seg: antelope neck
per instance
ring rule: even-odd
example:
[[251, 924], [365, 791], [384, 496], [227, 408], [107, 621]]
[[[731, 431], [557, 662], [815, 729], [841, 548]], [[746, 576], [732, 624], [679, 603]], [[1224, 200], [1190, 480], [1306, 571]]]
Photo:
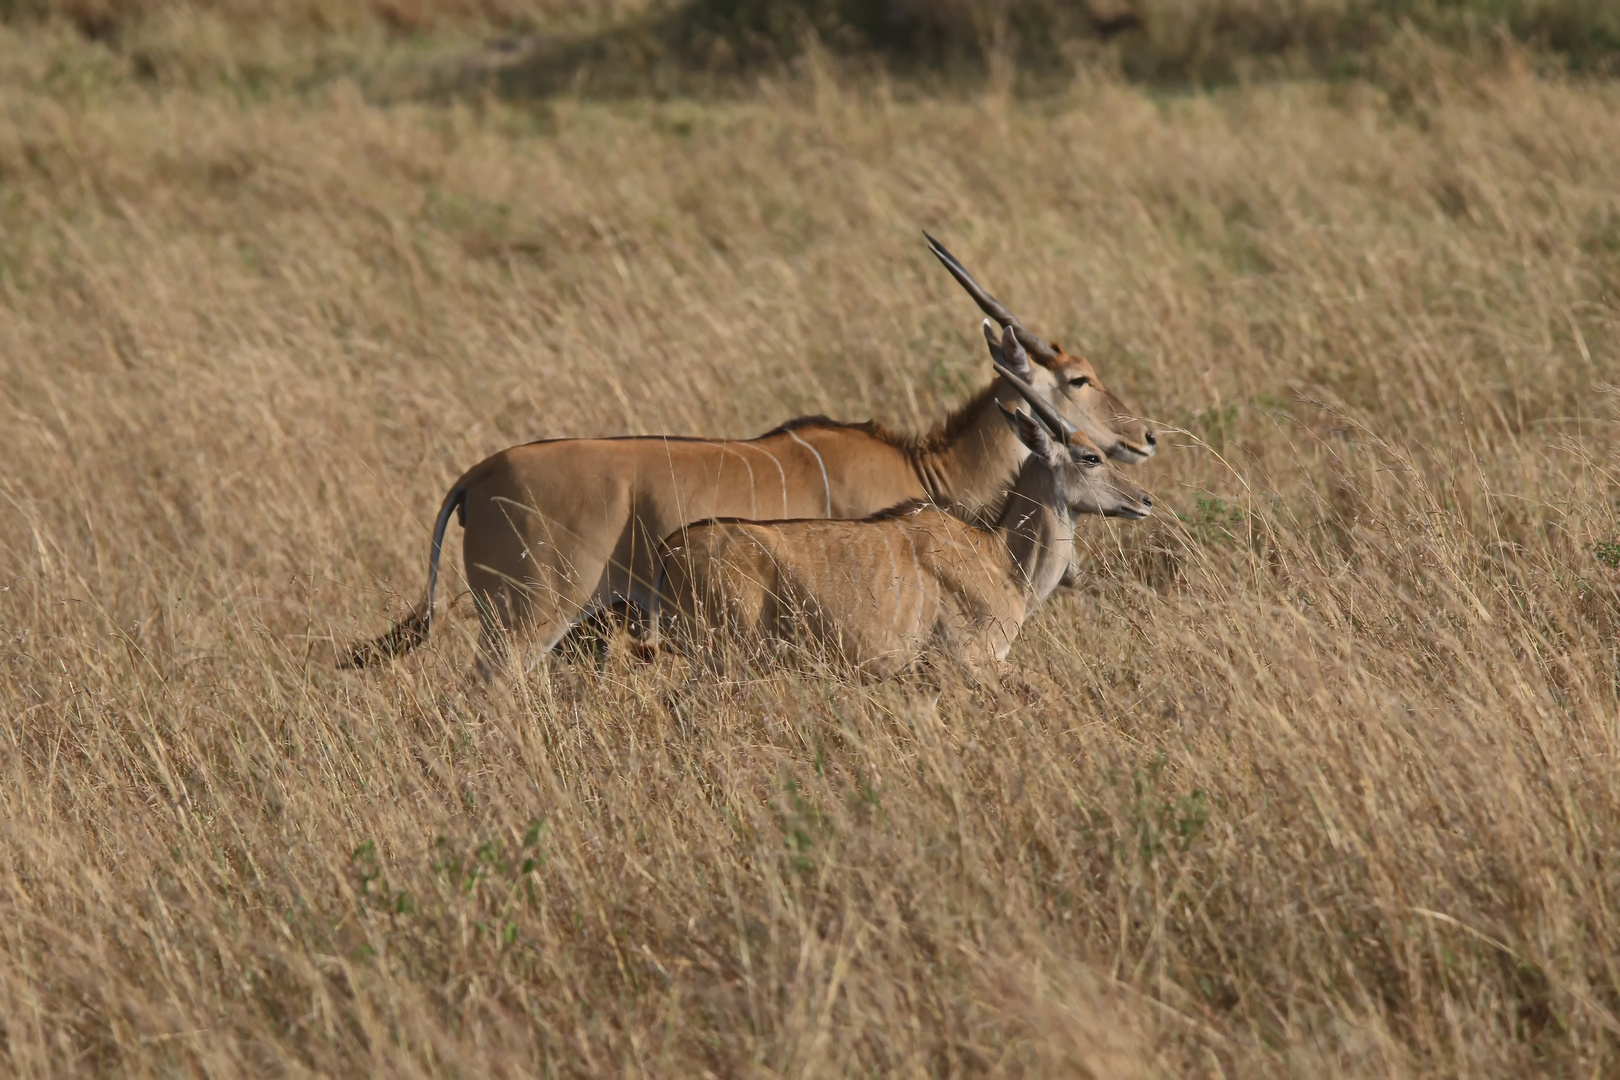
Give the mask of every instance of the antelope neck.
[[1042, 602], [1054, 591], [1070, 565], [1074, 535], [1074, 521], [1066, 506], [1059, 508], [1035, 496], [1021, 476], [1019, 485], [1010, 492], [1007, 505], [997, 526], [1026, 591], [1037, 603]]
[[1019, 441], [998, 409], [998, 401], [1015, 404], [1024, 400], [998, 377], [995, 394], [987, 397], [969, 423], [945, 444], [912, 451], [912, 466], [931, 502], [953, 510], [978, 526], [990, 528], [1000, 519], [1025, 453]]

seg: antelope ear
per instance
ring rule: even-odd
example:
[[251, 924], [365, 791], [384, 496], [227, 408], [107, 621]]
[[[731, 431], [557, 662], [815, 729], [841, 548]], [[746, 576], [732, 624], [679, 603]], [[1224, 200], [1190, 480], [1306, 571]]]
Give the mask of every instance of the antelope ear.
[[[1010, 327], [998, 334], [997, 324], [987, 317], [982, 324], [982, 328], [992, 360], [997, 363], [1007, 367], [1026, 380], [1033, 377], [1028, 355], [1024, 348], [1019, 344], [1013, 331]], [[1008, 347], [1010, 341], [1011, 351]]]
[[1055, 452], [1054, 445], [1043, 424], [1021, 409], [1010, 409], [998, 400], [997, 405], [1017, 434], [1021, 442], [1037, 457], [1043, 462], [1052, 463]]
[[[1019, 341], [1013, 327], [1009, 325], [1003, 331], [1000, 346], [1007, 366], [1027, 380], [1033, 375], [1028, 352]], [[987, 334], [989, 329], [986, 325]]]
[[1001, 345], [996, 325], [991, 319], [985, 318], [982, 324], [982, 329], [993, 363], [1009, 366]]

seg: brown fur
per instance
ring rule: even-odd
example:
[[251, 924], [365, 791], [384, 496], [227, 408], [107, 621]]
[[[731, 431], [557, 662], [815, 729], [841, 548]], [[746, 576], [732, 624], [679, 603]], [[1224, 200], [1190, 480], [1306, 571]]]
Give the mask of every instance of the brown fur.
[[841, 422], [819, 414], [792, 419], [767, 432], [761, 437], [812, 428], [852, 430], [859, 431], [909, 454], [918, 455], [934, 453], [958, 439], [977, 422], [979, 415], [997, 392], [997, 384], [991, 383], [981, 389], [965, 402], [952, 409], [942, 422], [921, 433], [898, 432], [875, 420], [855, 422]]
[[858, 521], [801, 520], [772, 522], [718, 521], [684, 528], [665, 538], [660, 548], [663, 574], [654, 602], [669, 611], [676, 640], [684, 650], [718, 662], [724, 638], [762, 644], [811, 640], [865, 674], [880, 677], [897, 674], [927, 650], [949, 654], [979, 673], [1004, 658], [1028, 612], [1054, 589], [1068, 568], [1075, 512], [1143, 517], [1152, 501], [1106, 462], [1084, 436], [1076, 433], [1069, 448], [1055, 447], [1027, 415], [1019, 416], [1023, 440], [1031, 449], [995, 529], [977, 528], [926, 502], [908, 501]]
[[[922, 435], [899, 434], [873, 421], [851, 425], [817, 417], [798, 418], [752, 440], [645, 437], [549, 440], [512, 447], [480, 462], [455, 482], [443, 506], [457, 506], [464, 529], [464, 574], [480, 614], [485, 654], [520, 636], [535, 656], [545, 654], [587, 611], [621, 602], [634, 611], [648, 610], [659, 567], [656, 547], [662, 537], [695, 520], [808, 518], [857, 520], [910, 500], [930, 500], [973, 522], [985, 524], [998, 519], [1025, 452], [1000, 416], [997, 402], [1018, 400], [1017, 392], [999, 377]], [[429, 592], [405, 622], [349, 653], [356, 665], [399, 654], [426, 639], [431, 623], [437, 556], [449, 518], [443, 509], [434, 533]], [[1057, 410], [1090, 434], [1114, 398], [1064, 389], [1061, 368], [1036, 371]], [[1102, 437], [1117, 444], [1120, 434], [1106, 427]]]

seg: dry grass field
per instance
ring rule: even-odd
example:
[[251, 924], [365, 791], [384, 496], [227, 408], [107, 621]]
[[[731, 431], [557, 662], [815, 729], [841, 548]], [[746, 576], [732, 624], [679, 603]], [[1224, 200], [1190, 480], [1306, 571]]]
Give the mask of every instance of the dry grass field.
[[[1620, 1053], [1620, 84], [1552, 75], [1511, 46], [1450, 54], [1412, 32], [1393, 42], [1375, 79], [1257, 81], [1202, 93], [1163, 92], [1096, 71], [1037, 98], [988, 87], [933, 95], [846, 70], [816, 50], [744, 92], [710, 97], [391, 97], [377, 80], [437, 46], [352, 26], [315, 52], [192, 13], [145, 25], [141, 56], [51, 20], [0, 25], [0, 1074], [54, 1075], [723, 1076], [1615, 1076]], [[802, 412], [924, 428], [988, 376], [975, 308], [923, 249], [927, 227], [1036, 328], [1089, 355], [1119, 393], [1168, 432], [1141, 478], [1160, 509], [1142, 524], [1084, 524], [1081, 587], [1062, 591], [1024, 628], [1002, 687], [966, 687], [950, 674], [865, 685], [808, 667], [689, 682], [680, 666], [577, 651], [508, 684], [474, 682], [471, 604], [457, 599], [427, 648], [374, 672], [336, 671], [333, 645], [378, 632], [420, 594], [431, 518], [450, 479], [490, 451], [538, 437], [629, 432], [752, 435]]]

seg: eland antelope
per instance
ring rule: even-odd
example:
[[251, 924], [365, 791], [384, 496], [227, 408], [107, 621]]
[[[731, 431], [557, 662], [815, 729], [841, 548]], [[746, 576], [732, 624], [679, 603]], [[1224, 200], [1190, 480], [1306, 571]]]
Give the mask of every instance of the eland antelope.
[[[822, 416], [801, 417], [750, 440], [656, 436], [545, 440], [509, 448], [484, 459], [455, 481], [441, 503], [432, 533], [426, 594], [419, 606], [382, 636], [348, 649], [345, 664], [358, 667], [414, 648], [429, 636], [443, 542], [452, 515], [464, 528], [463, 558], [466, 580], [481, 621], [481, 655], [487, 658], [517, 640], [533, 658], [545, 655], [585, 614], [623, 603], [639, 616], [648, 610], [657, 573], [658, 541], [686, 524], [707, 519], [863, 518], [910, 500], [926, 500], [983, 526], [1000, 520], [1014, 478], [1029, 450], [1001, 416], [1001, 405], [1022, 397], [1005, 372], [1011, 372], [1104, 452], [1122, 461], [1140, 461], [1153, 453], [1153, 435], [1101, 384], [1088, 362], [1032, 336], [1009, 310], [984, 291], [946, 250], [929, 236], [931, 250], [1020, 349], [1004, 355], [1004, 373], [925, 435], [898, 434], [875, 422], [841, 423]], [[1003, 349], [986, 319], [986, 334], [994, 350]]]
[[[929, 651], [954, 656], [977, 674], [1004, 658], [1027, 615], [1054, 590], [1069, 568], [1077, 512], [1141, 519], [1151, 511], [1151, 497], [1106, 462], [1097, 447], [1056, 413], [1036, 390], [997, 359], [1002, 376], [1021, 392], [1043, 423], [997, 402], [997, 408], [1029, 452], [995, 528], [979, 528], [926, 503], [907, 504], [861, 521], [704, 522], [678, 531], [664, 540], [656, 604], [669, 609], [676, 644], [689, 653], [706, 653], [706, 645], [740, 639], [757, 643], [811, 641], [871, 677], [895, 675]], [[1020, 349], [1013, 329], [1006, 329], [1000, 351], [1010, 360]]]

